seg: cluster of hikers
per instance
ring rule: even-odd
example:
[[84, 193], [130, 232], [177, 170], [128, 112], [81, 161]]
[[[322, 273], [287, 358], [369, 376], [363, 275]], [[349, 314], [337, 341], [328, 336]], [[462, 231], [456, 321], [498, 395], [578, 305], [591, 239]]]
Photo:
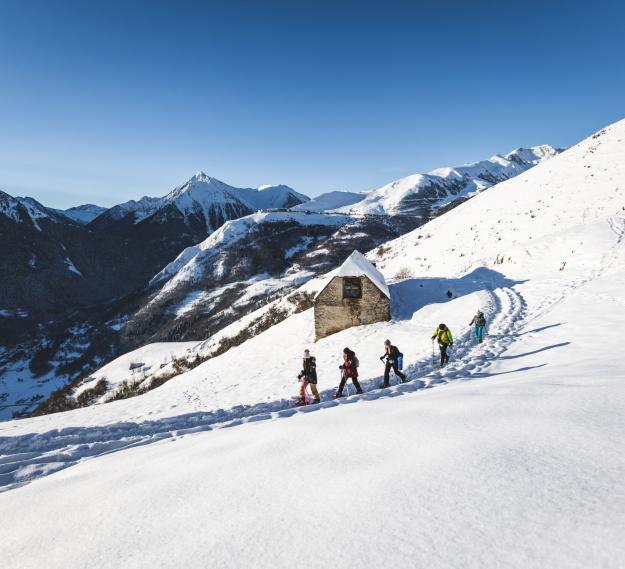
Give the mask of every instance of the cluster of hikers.
[[[320, 397], [317, 387], [316, 359], [307, 348], [304, 352], [302, 369], [298, 376], [300, 383], [300, 392], [297, 404], [307, 404], [306, 396], [309, 385], [313, 396], [312, 403], [320, 403]], [[403, 356], [398, 347], [394, 345], [388, 339], [384, 341], [384, 354], [379, 358], [385, 365], [383, 382], [378, 388], [387, 388], [390, 384], [390, 374], [391, 370], [401, 383], [406, 382], [406, 375], [401, 371], [403, 366]], [[348, 380], [352, 382], [357, 394], [364, 393], [358, 380], [358, 373], [359, 361], [354, 351], [345, 346], [342, 353], [343, 362], [339, 367], [341, 378], [338, 389], [335, 394], [335, 398], [343, 397], [343, 391]], [[453, 336], [449, 327], [442, 323], [436, 328], [431, 338], [432, 342], [437, 341], [440, 352], [440, 368], [444, 367], [449, 360], [448, 348], [453, 347]], [[482, 311], [478, 310], [468, 326], [474, 326], [475, 339], [478, 343], [482, 343], [486, 324], [486, 320]]]

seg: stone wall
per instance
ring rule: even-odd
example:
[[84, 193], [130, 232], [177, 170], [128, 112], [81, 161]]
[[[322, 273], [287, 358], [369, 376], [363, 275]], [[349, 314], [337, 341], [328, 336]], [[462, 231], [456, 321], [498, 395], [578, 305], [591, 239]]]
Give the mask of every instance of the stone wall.
[[355, 326], [390, 320], [390, 300], [365, 276], [361, 277], [362, 295], [360, 299], [343, 299], [343, 278], [335, 276], [315, 300], [314, 310], [315, 332], [315, 340], [322, 338], [350, 327]]

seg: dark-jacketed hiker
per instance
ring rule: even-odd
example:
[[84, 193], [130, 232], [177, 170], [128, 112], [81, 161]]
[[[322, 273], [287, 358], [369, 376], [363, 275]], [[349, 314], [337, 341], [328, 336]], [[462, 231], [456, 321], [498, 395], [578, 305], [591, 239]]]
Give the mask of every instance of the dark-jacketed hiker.
[[337, 391], [335, 397], [343, 397], [343, 390], [348, 379], [351, 379], [357, 393], [359, 394], [363, 393], [360, 385], [358, 381], [358, 360], [354, 352], [347, 347], [343, 351], [343, 364], [339, 366], [341, 373], [341, 380]]
[[436, 329], [431, 339], [437, 339], [440, 351], [441, 356], [440, 365], [441, 368], [445, 366], [449, 360], [447, 352], [448, 347], [453, 346], [453, 337], [448, 327], [442, 322]]
[[399, 378], [402, 383], [406, 381], [406, 376], [399, 370], [398, 361], [400, 356], [400, 352], [398, 348], [391, 344], [390, 340], [386, 339], [384, 343], [385, 353], [379, 359], [385, 363], [384, 381], [380, 388], [384, 388], [389, 387], [390, 370], [392, 369], [395, 375]]
[[486, 320], [484, 315], [482, 311], [478, 310], [469, 324], [469, 326], [474, 325], [475, 327], [474, 332], [478, 343], [482, 343], [483, 339], [484, 331], [486, 324]]
[[301, 381], [300, 392], [300, 400], [297, 402], [304, 405], [306, 401], [305, 396], [308, 385], [310, 385], [313, 396], [314, 403], [320, 403], [320, 398], [316, 385], [317, 387], [316, 360], [314, 356], [311, 356], [310, 352], [307, 348], [304, 352], [302, 370], [297, 378]]

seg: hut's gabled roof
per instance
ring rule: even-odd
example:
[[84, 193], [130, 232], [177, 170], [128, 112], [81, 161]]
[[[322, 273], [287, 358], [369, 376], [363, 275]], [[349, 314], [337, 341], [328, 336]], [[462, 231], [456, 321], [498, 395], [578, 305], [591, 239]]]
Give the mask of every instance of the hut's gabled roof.
[[324, 283], [320, 290], [314, 297], [317, 298], [335, 276], [343, 277], [359, 277], [366, 276], [386, 296], [390, 299], [390, 292], [383, 275], [365, 256], [355, 249], [342, 265], [328, 274]]

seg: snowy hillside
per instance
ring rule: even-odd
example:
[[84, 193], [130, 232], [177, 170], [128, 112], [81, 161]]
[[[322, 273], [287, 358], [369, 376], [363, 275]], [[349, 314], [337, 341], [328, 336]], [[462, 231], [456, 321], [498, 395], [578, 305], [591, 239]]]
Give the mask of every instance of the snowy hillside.
[[[164, 559], [186, 567], [231, 566], [234, 552], [239, 566], [284, 567], [300, 565], [304, 548], [319, 543], [305, 562], [312, 567], [408, 567], [619, 568], [625, 555], [624, 475], [625, 393], [619, 331], [625, 315], [625, 124], [622, 120], [554, 158], [502, 184], [370, 254], [390, 283], [392, 321], [342, 331], [313, 344], [311, 310], [302, 311], [140, 397], [0, 425], [1, 482], [8, 491], [0, 495], [0, 507], [13, 522], [2, 527], [3, 552], [9, 568], [86, 566], [109, 567], [113, 557], [127, 566], [155, 566]], [[172, 357], [192, 359], [213, 349], [219, 337], [198, 345], [155, 345], [127, 355], [101, 370], [100, 379], [120, 381], [131, 372], [149, 375], [151, 368], [166, 369]], [[293, 408], [290, 401], [306, 346], [317, 356], [322, 404]], [[365, 394], [333, 401], [341, 350], [346, 345], [357, 351]], [[388, 337], [404, 351], [408, 382], [380, 391], [382, 341]], [[438, 322], [446, 322], [456, 337], [449, 366], [440, 371], [429, 338]], [[485, 343], [476, 345], [467, 326], [477, 307], [484, 311], [489, 325]], [[57, 544], [52, 552], [32, 547], [32, 528], [37, 526], [39, 539]], [[87, 541], [75, 539], [98, 518], [98, 529]], [[319, 288], [321, 278], [303, 285], [310, 294]], [[243, 321], [222, 332], [224, 337], [244, 327]], [[58, 511], [65, 511], [62, 525], [50, 522]]]
[[342, 213], [402, 215], [424, 215], [428, 212], [456, 199], [470, 197], [500, 182], [511, 178], [535, 166], [552, 158], [561, 151], [548, 145], [543, 145], [527, 149], [519, 148], [504, 156], [497, 154], [486, 160], [454, 168], [440, 168], [425, 174], [416, 174], [397, 180], [378, 189], [367, 193], [365, 199], [355, 204], [337, 208]]
[[12, 221], [19, 223], [26, 223], [32, 226], [39, 231], [42, 231], [38, 221], [44, 219], [54, 222], [58, 222], [58, 218], [55, 214], [53, 210], [49, 210], [44, 206], [32, 198], [26, 197], [13, 197], [4, 192], [0, 191], [0, 215]]
[[[312, 214], [293, 212], [272, 212], [268, 213], [258, 213], [231, 221], [226, 222], [223, 226], [198, 245], [186, 249], [171, 263], [152, 279], [151, 285], [167, 281], [164, 292], [184, 281], [192, 281], [199, 278], [204, 272], [204, 267], [209, 266], [214, 270], [223, 270], [218, 260], [219, 254], [224, 247], [234, 245], [248, 234], [251, 228], [259, 225], [283, 223], [294, 223], [301, 227], [314, 226], [340, 226], [350, 220], [349, 216]], [[309, 244], [310, 238], [304, 238], [302, 244], [295, 244], [293, 250], [286, 254], [292, 257], [299, 249], [304, 250]]]
[[294, 211], [327, 212], [339, 208], [352, 205], [365, 199], [367, 194], [344, 191], [330, 191], [322, 194], [313, 198], [309, 201], [290, 208]]
[[80, 224], [87, 224], [107, 210], [106, 208], [92, 204], [86, 204], [77, 206], [64, 210], [54, 210], [58, 213]]

